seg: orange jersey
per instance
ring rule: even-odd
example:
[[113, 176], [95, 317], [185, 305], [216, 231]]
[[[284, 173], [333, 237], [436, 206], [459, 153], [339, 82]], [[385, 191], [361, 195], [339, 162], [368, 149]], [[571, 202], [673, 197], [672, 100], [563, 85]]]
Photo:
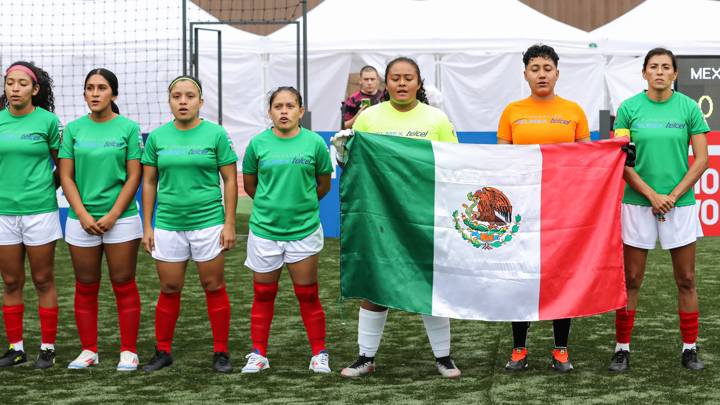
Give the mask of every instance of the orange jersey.
[[515, 144], [541, 144], [570, 142], [589, 137], [589, 126], [585, 115], [582, 109], [577, 103], [556, 96], [550, 100], [538, 100], [531, 97], [510, 103], [504, 110], [499, 122], [497, 137]]

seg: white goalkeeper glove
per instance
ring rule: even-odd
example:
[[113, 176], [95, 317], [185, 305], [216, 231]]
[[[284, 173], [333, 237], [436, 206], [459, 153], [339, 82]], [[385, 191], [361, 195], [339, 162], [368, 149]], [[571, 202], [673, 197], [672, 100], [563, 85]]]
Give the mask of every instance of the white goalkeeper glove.
[[354, 134], [353, 129], [345, 129], [338, 132], [330, 138], [330, 141], [335, 148], [336, 152], [336, 159], [338, 163], [343, 167], [347, 161], [347, 153], [346, 144]]

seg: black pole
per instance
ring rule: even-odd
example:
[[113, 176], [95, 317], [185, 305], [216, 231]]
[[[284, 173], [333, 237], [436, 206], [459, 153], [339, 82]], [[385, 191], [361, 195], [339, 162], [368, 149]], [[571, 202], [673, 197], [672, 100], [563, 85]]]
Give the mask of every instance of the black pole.
[[191, 62], [194, 68], [191, 71], [192, 75], [197, 78], [199, 78], [199, 32], [200, 28], [194, 28], [194, 52], [191, 59]]
[[302, 5], [303, 19], [303, 95], [305, 102], [306, 114], [305, 112], [306, 120], [305, 127], [311, 130], [311, 114], [308, 95], [308, 62], [307, 47], [308, 49], [307, 40], [307, 0], [301, 0]]
[[223, 119], [222, 106], [222, 62], [221, 39], [221, 31], [219, 30], [217, 31], [218, 45], [218, 51], [217, 49], [218, 57], [218, 122], [221, 126]]
[[187, 0], [182, 0], [182, 33], [183, 65], [183, 75], [187, 75]]
[[301, 90], [301, 37], [300, 26], [298, 22], [296, 25], [296, 88]]

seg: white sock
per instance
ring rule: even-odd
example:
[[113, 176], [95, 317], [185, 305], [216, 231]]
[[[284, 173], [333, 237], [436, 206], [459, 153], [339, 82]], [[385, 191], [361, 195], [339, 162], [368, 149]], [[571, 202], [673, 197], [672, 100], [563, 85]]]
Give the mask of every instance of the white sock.
[[621, 350], [630, 351], [630, 344], [628, 343], [616, 343], [615, 352], [617, 352]]
[[20, 340], [20, 341], [13, 343], [11, 343], [11, 344], [16, 351], [24, 351], [24, 345], [23, 340]]
[[387, 309], [382, 312], [375, 312], [360, 308], [359, 312], [358, 327], [358, 336], [359, 354], [366, 357], [375, 357], [381, 341], [388, 313]]
[[683, 343], [683, 346], [682, 351], [689, 350], [690, 350], [697, 347], [695, 342], [691, 343]]
[[450, 352], [450, 342], [451, 338], [449, 318], [432, 316], [423, 314], [422, 317], [431, 347], [436, 358], [449, 356]]
[[55, 345], [53, 344], [45, 343], [41, 343], [40, 351], [41, 350], [53, 350], [55, 349]]

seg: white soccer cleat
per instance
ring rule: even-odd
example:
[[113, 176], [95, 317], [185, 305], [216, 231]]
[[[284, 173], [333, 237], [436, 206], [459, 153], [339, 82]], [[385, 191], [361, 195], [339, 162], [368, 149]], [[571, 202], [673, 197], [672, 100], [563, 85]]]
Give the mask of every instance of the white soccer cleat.
[[443, 377], [448, 378], [460, 378], [461, 372], [456, 366], [453, 360], [448, 356], [444, 356], [446, 357], [436, 358], [436, 366], [438, 371]]
[[245, 356], [248, 359], [246, 365], [242, 368], [241, 373], [257, 373], [265, 369], [270, 368], [269, 361], [266, 357], [261, 355], [255, 351], [254, 351]]
[[316, 373], [330, 373], [331, 371], [329, 364], [329, 356], [327, 352], [321, 351], [319, 354], [312, 357], [309, 365], [309, 369]]
[[137, 354], [130, 351], [122, 351], [120, 354], [120, 360], [117, 366], [117, 371], [134, 371], [138, 369], [139, 360]]
[[68, 366], [69, 369], [85, 369], [91, 366], [99, 364], [99, 357], [97, 353], [89, 350], [83, 350], [77, 358], [71, 362]]

